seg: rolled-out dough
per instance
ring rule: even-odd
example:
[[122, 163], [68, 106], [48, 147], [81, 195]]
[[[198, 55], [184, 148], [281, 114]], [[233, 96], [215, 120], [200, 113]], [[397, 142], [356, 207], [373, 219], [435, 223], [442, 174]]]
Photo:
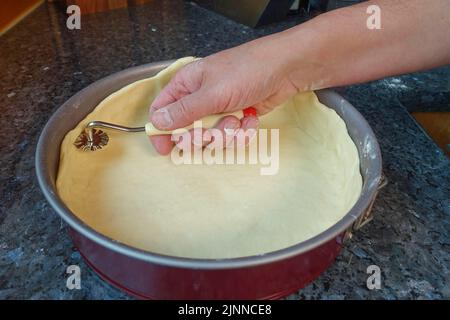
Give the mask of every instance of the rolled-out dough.
[[227, 258], [262, 254], [287, 247], [315, 236], [339, 221], [355, 203], [360, 194], [362, 182], [357, 149], [348, 134], [343, 120], [331, 109], [321, 104], [313, 92], [299, 94], [260, 119], [261, 128], [279, 128], [280, 138], [279, 172], [275, 175], [260, 175], [260, 165], [173, 165], [170, 156], [157, 155], [144, 133], [127, 134], [109, 131], [110, 142], [106, 148], [93, 152], [87, 152], [76, 149], [73, 143], [88, 121], [101, 120], [131, 126], [141, 126], [148, 122], [148, 106], [179, 68], [193, 60], [189, 57], [177, 61], [154, 77], [135, 82], [114, 93], [101, 102], [89, 115], [67, 134], [61, 146], [60, 165], [57, 180], [58, 193], [73, 213], [94, 229], [118, 241], [141, 249], [168, 255], [196, 258]]

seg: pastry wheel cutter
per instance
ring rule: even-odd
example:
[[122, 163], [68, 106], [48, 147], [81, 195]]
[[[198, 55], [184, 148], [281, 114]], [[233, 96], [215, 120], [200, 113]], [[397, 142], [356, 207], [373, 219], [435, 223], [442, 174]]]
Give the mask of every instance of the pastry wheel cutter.
[[[74, 143], [77, 148], [86, 151], [93, 151], [101, 149], [107, 145], [109, 141], [109, 138], [107, 134], [104, 130], [112, 130], [124, 132], [145, 132], [148, 136], [159, 135], [168, 135], [182, 133], [190, 129], [195, 128], [193, 124], [183, 128], [165, 131], [166, 130], [160, 130], [154, 127], [152, 123], [149, 122], [142, 127], [129, 127], [102, 121], [90, 121], [85, 127], [85, 129], [79, 134]], [[206, 116], [200, 120], [203, 128], [211, 128], [223, 117], [230, 115], [232, 115], [240, 119], [247, 116], [257, 116], [256, 108], [249, 107], [242, 110], [230, 113], [225, 113]]]

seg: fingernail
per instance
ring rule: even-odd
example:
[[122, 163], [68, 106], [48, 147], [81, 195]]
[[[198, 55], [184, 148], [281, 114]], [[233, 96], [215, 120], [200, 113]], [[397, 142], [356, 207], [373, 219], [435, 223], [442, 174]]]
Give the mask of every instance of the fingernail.
[[227, 136], [234, 136], [236, 133], [240, 126], [240, 122], [233, 122], [228, 124], [224, 127], [224, 131]]
[[166, 128], [171, 126], [173, 124], [173, 120], [170, 114], [166, 108], [162, 108], [153, 113], [152, 120], [153, 123], [162, 128]]
[[259, 119], [256, 117], [251, 116], [253, 117], [248, 117], [246, 121], [247, 121], [247, 127], [249, 127], [257, 129], [259, 125]]
[[241, 147], [251, 143], [256, 137], [257, 129], [253, 128], [250, 128], [246, 130], [240, 129], [240, 130], [236, 136], [237, 146]]
[[228, 148], [234, 145], [234, 137], [237, 133], [240, 127], [240, 122], [236, 122], [232, 122], [225, 125], [227, 126], [224, 126], [225, 138], [225, 148]]

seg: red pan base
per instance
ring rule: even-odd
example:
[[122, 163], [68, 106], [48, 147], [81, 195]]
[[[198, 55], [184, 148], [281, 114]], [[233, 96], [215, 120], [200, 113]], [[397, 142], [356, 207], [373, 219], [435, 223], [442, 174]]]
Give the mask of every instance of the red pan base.
[[87, 238], [72, 229], [71, 235], [75, 245], [88, 265], [104, 280], [119, 289], [139, 299], [189, 299], [280, 299], [298, 291], [310, 283], [331, 265], [340, 251], [343, 237], [339, 236], [312, 250], [287, 259], [252, 267], [228, 269], [211, 270], [180, 268], [165, 266], [134, 259], [106, 248]]

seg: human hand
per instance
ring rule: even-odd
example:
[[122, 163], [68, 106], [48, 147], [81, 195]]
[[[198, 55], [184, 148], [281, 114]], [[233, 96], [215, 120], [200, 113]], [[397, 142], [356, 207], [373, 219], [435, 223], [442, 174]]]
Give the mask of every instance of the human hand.
[[[189, 125], [207, 115], [236, 111], [252, 105], [259, 115], [265, 114], [297, 92], [296, 88], [289, 79], [285, 67], [276, 50], [276, 46], [266, 36], [265, 41], [259, 39], [231, 49], [226, 50], [188, 64], [179, 71], [153, 102], [150, 108], [150, 119], [154, 126], [161, 130], [171, 130]], [[238, 130], [258, 129], [258, 117], [250, 116], [239, 119], [233, 116], [225, 116], [215, 127], [223, 131], [225, 136]], [[150, 138], [157, 151], [162, 154], [168, 154], [173, 147], [174, 143], [169, 135], [163, 136], [154, 136]], [[193, 141], [193, 147], [201, 148], [211, 141]]]

